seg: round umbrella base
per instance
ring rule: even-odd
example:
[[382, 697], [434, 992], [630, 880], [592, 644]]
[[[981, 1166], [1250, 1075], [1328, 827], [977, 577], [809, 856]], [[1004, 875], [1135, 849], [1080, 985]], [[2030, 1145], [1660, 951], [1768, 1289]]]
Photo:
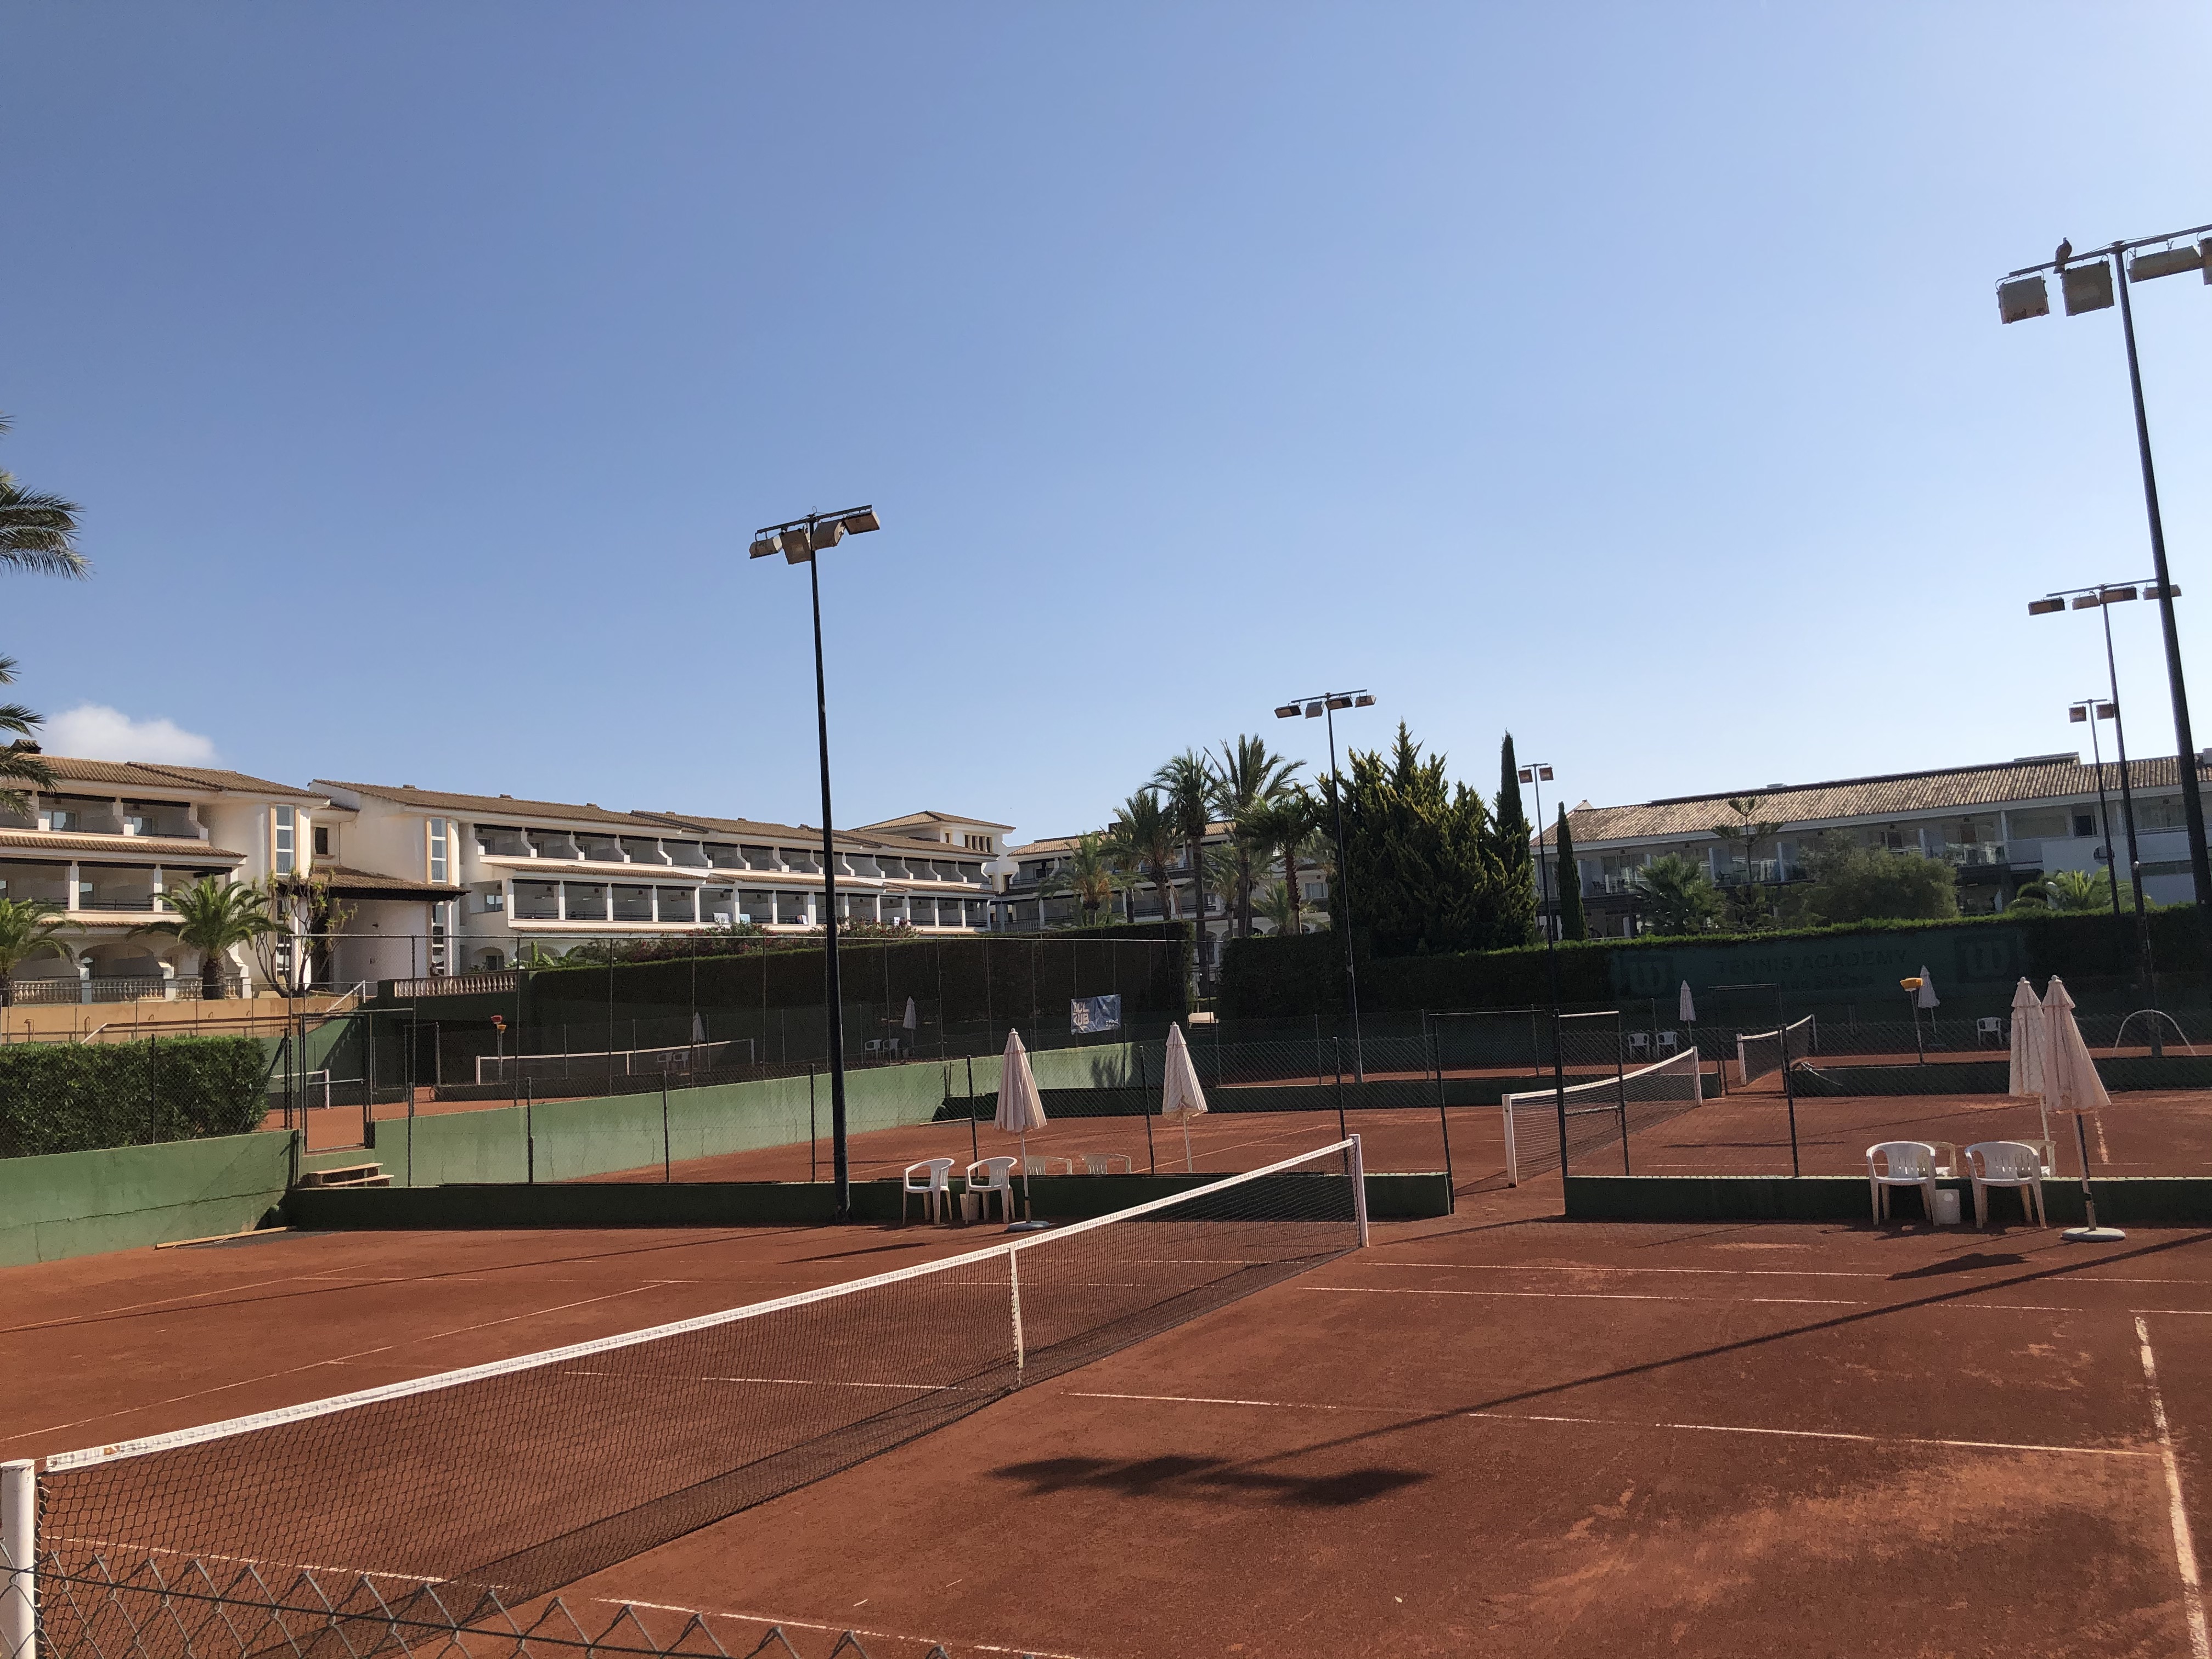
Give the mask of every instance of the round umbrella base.
[[1006, 1225], [1003, 1231], [1007, 1233], [1027, 1233], [1049, 1230], [1053, 1224], [1042, 1220], [1026, 1220], [1014, 1222]]
[[2080, 1227], [2065, 1230], [2061, 1236], [2066, 1242], [2098, 1243], [2121, 1242], [2127, 1237], [2123, 1231], [2109, 1227], [2099, 1226], [2095, 1227]]

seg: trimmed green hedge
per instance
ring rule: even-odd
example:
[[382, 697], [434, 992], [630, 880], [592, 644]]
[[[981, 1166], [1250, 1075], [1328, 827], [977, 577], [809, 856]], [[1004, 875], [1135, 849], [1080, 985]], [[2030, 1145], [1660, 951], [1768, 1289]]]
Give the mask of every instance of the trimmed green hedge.
[[0, 1157], [29, 1156], [246, 1133], [260, 1128], [267, 1111], [265, 1056], [260, 1041], [249, 1036], [172, 1038], [125, 1044], [21, 1043], [0, 1046]]
[[[2039, 981], [2053, 972], [2087, 981], [2130, 975], [2133, 925], [2116, 929], [2110, 914], [2014, 911], [1990, 916], [1865, 922], [1832, 927], [1564, 943], [1557, 947], [1562, 1003], [1596, 1005], [1617, 999], [1615, 959], [1646, 951], [1735, 951], [1793, 941], [1840, 940], [1948, 931], [2011, 930], [2025, 943], [2025, 971]], [[1492, 951], [1390, 958], [1359, 957], [1361, 1008], [1374, 1011], [1526, 1006], [1550, 1000], [1545, 948], [1540, 945]], [[1218, 1010], [1226, 1018], [1275, 1018], [1343, 1014], [1346, 1009], [1343, 945], [1333, 933], [1228, 940], [1222, 964]], [[2153, 956], [2160, 975], [2198, 979], [2206, 967], [2194, 908], [2179, 904], [2149, 913]]]

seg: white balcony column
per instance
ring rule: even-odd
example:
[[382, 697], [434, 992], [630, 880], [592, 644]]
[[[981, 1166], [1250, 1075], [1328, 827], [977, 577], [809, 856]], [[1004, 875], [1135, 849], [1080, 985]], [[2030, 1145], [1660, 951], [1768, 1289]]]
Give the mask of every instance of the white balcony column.
[[568, 919], [568, 911], [566, 899], [566, 882], [557, 881], [554, 884], [556, 888], [556, 920], [565, 922]]
[[165, 890], [165, 872], [162, 866], [156, 865], [153, 870], [151, 889], [148, 907], [149, 912], [161, 909], [160, 900]]
[[614, 885], [611, 883], [605, 885], [603, 891], [603, 920], [610, 927], [613, 924], [615, 906]]
[[662, 921], [660, 910], [660, 892], [658, 885], [648, 888], [649, 916], [652, 921], [656, 924]]
[[68, 866], [64, 910], [76, 911], [80, 908], [81, 894], [81, 867], [78, 862], [72, 860]]

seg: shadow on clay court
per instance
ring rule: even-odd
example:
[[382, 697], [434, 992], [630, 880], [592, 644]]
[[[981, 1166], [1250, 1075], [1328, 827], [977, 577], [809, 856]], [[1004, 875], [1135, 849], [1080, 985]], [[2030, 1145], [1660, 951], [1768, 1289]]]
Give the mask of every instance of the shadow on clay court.
[[1897, 1281], [1935, 1277], [1987, 1267], [2027, 1266], [2029, 1259], [2016, 1253], [1983, 1253], [1976, 1252], [1891, 1274], [1890, 1281]]
[[2212, 1232], [2200, 1231], [2118, 1254], [2081, 1258], [2066, 1265], [2024, 1273], [2008, 1279], [1942, 1291], [1906, 1301], [1819, 1320], [1734, 1341], [1705, 1346], [1663, 1358], [1416, 1415], [1252, 1459], [1243, 1466], [1248, 1471], [1258, 1465], [1366, 1443], [1478, 1413], [1561, 1395], [1582, 1387], [1665, 1371], [1674, 1367], [1747, 1352], [1815, 1334], [1847, 1328], [1909, 1311], [1936, 1306], [1987, 1291], [2011, 1290], [2041, 1281], [2063, 1279], [2084, 1270], [2129, 1262], [2212, 1241]]
[[1245, 1496], [1261, 1496], [1301, 1506], [1346, 1507], [1371, 1501], [1431, 1478], [1426, 1471], [1376, 1466], [1324, 1476], [1302, 1476], [1263, 1472], [1220, 1458], [1167, 1455], [1122, 1461], [1066, 1456], [1008, 1465], [990, 1471], [997, 1478], [1023, 1482], [1032, 1497], [1081, 1488], [1106, 1490], [1127, 1496], [1185, 1498], [1214, 1501]]

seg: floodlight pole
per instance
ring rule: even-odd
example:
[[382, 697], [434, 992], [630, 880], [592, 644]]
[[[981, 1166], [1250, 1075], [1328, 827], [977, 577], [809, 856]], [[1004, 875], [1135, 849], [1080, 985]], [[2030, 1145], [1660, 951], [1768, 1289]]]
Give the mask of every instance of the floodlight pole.
[[809, 568], [817, 711], [817, 732], [821, 789], [825, 950], [825, 998], [830, 1061], [833, 1152], [834, 1218], [842, 1224], [852, 1218], [835, 867], [834, 823], [818, 578], [818, 552], [836, 544], [847, 532], [871, 531], [879, 526], [872, 507], [830, 514], [815, 514], [758, 532], [750, 552], [754, 558], [782, 550], [789, 562], [805, 562]]
[[[2118, 694], [2116, 662], [2111, 632], [2109, 604], [2099, 604], [2106, 643], [2118, 757], [2124, 831], [2130, 854], [2130, 870], [2136, 927], [2136, 951], [2141, 983], [2148, 1000], [2154, 1005], [2156, 999], [2149, 933], [2144, 900], [2136, 817], [2133, 810], [2130, 768], [2124, 738], [2124, 716]], [[2107, 858], [2108, 879], [2112, 880], [2117, 900], [2117, 878]]]
[[826, 690], [819, 603], [818, 559], [808, 558], [817, 704], [817, 729], [823, 822], [823, 866], [825, 912], [825, 988], [830, 1082], [833, 1152], [834, 1218], [840, 1223], [850, 1220], [851, 1203], [835, 866], [830, 767], [826, 708]]
[[[1553, 1066], [1562, 1188], [1568, 1175], [1568, 1141], [1565, 1095], [1561, 1000], [1554, 928], [1550, 917], [1541, 915], [1546, 935], [1547, 957], [1553, 1026]], [[1518, 769], [1534, 788], [1537, 811], [1538, 848], [1537, 866], [1544, 905], [1549, 905], [1549, 884], [1543, 838], [1544, 817], [1542, 812], [1540, 783], [1547, 764], [1532, 762]]]
[[1317, 712], [1325, 717], [1329, 750], [1334, 833], [1337, 853], [1337, 885], [1341, 896], [1341, 915], [1337, 919], [1344, 937], [1349, 1004], [1355, 1043], [1355, 1080], [1364, 1084], [1364, 1046], [1362, 1042], [1352, 915], [1352, 889], [1342, 811], [1343, 779], [1338, 767], [1334, 733], [1334, 709], [1338, 706], [1358, 708], [1373, 706], [1375, 698], [1362, 688], [1297, 699], [1275, 708], [1278, 718], [1290, 718], [1303, 714], [1310, 719]]
[[[2115, 854], [2113, 846], [2107, 793], [2102, 768], [2100, 744], [2095, 732], [2096, 709], [2101, 700], [2092, 698], [2073, 706], [2085, 711], [2082, 717], [2089, 726], [2100, 805], [2100, 821], [2103, 835], [2105, 860], [2111, 890], [2114, 921], [2125, 929], [2115, 874]], [[2113, 702], [2114, 719], [2118, 719], [2117, 701]]]
[[[2127, 253], [2155, 243], [2171, 243], [2212, 230], [2209, 224], [2132, 241], [2118, 240], [2087, 258], [2110, 260], [2121, 316], [2178, 750], [2177, 756], [2201, 951], [2207, 975], [2212, 976], [2212, 860], [2209, 860], [2197, 757], [2187, 704], [2185, 678], [2172, 600], [2174, 594], [2167, 560], [2133, 321]], [[2055, 260], [2011, 273], [2011, 280], [2065, 270], [2071, 252], [2063, 242]], [[2201, 251], [2212, 254], [2212, 244], [2199, 243]]]
[[[2136, 434], [2178, 748], [2177, 768], [2180, 776], [2192, 879], [2205, 970], [2212, 975], [2212, 861], [2208, 861], [2205, 823], [2198, 775], [2197, 752], [2193, 741], [2153, 457], [2142, 384], [2130, 299], [2122, 244], [2115, 243], [2111, 250], [2121, 312]], [[2124, 802], [2128, 785], [2123, 739], [2122, 782]], [[2136, 905], [2140, 917], [2142, 904], [2139, 873], [2136, 883]]]

